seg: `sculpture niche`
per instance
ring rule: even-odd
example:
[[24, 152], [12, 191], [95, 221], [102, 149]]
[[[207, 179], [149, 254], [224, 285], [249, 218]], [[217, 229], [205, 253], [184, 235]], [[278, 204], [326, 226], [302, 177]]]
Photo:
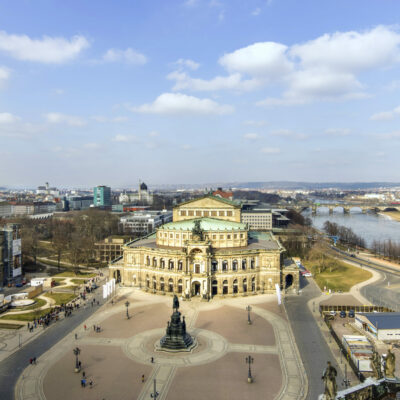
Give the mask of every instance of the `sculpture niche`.
[[194, 339], [186, 331], [186, 324], [184, 315], [181, 322], [181, 313], [177, 310], [179, 310], [179, 301], [176, 295], [174, 295], [173, 302], [173, 313], [171, 317], [171, 321], [168, 321], [168, 323], [166, 331], [166, 335], [161, 338], [160, 342], [160, 346], [159, 350], [170, 351], [191, 351], [195, 347], [196, 343]]

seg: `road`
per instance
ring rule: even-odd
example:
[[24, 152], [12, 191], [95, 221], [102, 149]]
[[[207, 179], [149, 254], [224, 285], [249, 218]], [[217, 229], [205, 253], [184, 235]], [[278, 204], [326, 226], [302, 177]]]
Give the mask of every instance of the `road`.
[[364, 260], [357, 257], [351, 257], [345, 252], [334, 247], [330, 247], [343, 259], [353, 263], [357, 263], [361, 266], [367, 267], [376, 271], [382, 275], [381, 279], [370, 285], [366, 286], [361, 289], [361, 294], [373, 304], [387, 307], [395, 311], [400, 311], [400, 271], [390, 267], [383, 266], [374, 262]]
[[[14, 400], [14, 389], [19, 376], [29, 363], [29, 359], [36, 356], [40, 361], [39, 357], [68, 334], [79, 326], [96, 311], [98, 310], [99, 306], [91, 307], [86, 305], [86, 308], [81, 308], [77, 311], [73, 312], [72, 316], [51, 324], [38, 338], [27, 344], [19, 350], [11, 355], [0, 363], [0, 400]], [[104, 303], [100, 296], [101, 290], [97, 289], [96, 297], [100, 301], [100, 306]]]
[[339, 373], [337, 379], [339, 389], [341, 386], [341, 382], [345, 379], [341, 376], [340, 371], [324, 338], [314, 318], [307, 305], [309, 300], [320, 295], [320, 290], [312, 280], [307, 281], [301, 276], [301, 283], [303, 287], [300, 296], [287, 296], [285, 299], [285, 306], [302, 360], [307, 374], [309, 386], [308, 391], [307, 400], [315, 400], [324, 391], [324, 385], [321, 378], [323, 371], [327, 365], [327, 361], [331, 361]]

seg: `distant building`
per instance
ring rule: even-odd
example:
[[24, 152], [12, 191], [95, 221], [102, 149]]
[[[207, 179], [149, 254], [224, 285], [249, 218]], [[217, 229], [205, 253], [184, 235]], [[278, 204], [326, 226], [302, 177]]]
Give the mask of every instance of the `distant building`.
[[10, 283], [13, 283], [21, 279], [22, 271], [21, 241], [18, 224], [7, 224], [6, 226], [0, 227], [0, 286], [6, 285]]
[[242, 223], [248, 224], [250, 229], [259, 230], [272, 230], [273, 226], [273, 218], [271, 209], [252, 209], [250, 210], [242, 211], [241, 218], [242, 216]]
[[381, 313], [356, 313], [355, 318], [355, 325], [360, 328], [369, 333], [377, 339], [384, 341], [400, 341], [400, 312], [383, 312]]
[[172, 211], [162, 210], [164, 211], [137, 211], [132, 213], [132, 215], [125, 216], [120, 218], [120, 225], [124, 233], [131, 233], [137, 235], [144, 235], [155, 231], [155, 229], [164, 224], [172, 221]]
[[233, 200], [233, 192], [231, 191], [225, 191], [221, 188], [218, 188], [216, 191], [212, 192], [212, 194], [213, 196], [223, 198], [229, 200]]
[[60, 193], [60, 191], [55, 187], [49, 187], [49, 183], [47, 181], [45, 186], [39, 186], [36, 191], [36, 194], [41, 195], [50, 195], [54, 197], [59, 197]]
[[130, 236], [112, 236], [107, 238], [100, 242], [95, 243], [96, 259], [102, 262], [109, 262], [121, 256], [123, 252], [122, 246], [130, 240]]
[[106, 186], [98, 186], [94, 188], [94, 190], [93, 203], [95, 207], [111, 207], [112, 203], [111, 198], [111, 188]]
[[139, 184], [139, 187], [138, 192], [126, 192], [122, 193], [119, 197], [119, 203], [123, 204], [124, 203], [132, 203], [149, 204], [153, 204], [153, 194], [149, 192], [147, 185], [143, 182]]
[[89, 208], [93, 205], [94, 200], [94, 196], [70, 196], [64, 200], [64, 210], [85, 210]]
[[35, 208], [33, 203], [19, 203], [13, 202], [12, 201], [11, 206], [12, 215], [15, 216], [29, 215], [33, 215], [34, 213]]
[[12, 214], [12, 207], [10, 203], [6, 202], [0, 202], [0, 218], [7, 217], [11, 216]]

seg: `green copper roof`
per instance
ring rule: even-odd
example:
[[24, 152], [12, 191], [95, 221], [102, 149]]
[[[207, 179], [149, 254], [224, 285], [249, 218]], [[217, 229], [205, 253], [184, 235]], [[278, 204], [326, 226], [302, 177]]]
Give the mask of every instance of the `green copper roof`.
[[174, 222], [168, 223], [163, 225], [162, 229], [185, 230], [192, 230], [194, 227], [195, 220], [199, 220], [201, 229], [205, 231], [219, 231], [226, 230], [230, 231], [235, 230], [246, 230], [246, 224], [218, 219], [210, 218], [197, 218], [193, 219]]

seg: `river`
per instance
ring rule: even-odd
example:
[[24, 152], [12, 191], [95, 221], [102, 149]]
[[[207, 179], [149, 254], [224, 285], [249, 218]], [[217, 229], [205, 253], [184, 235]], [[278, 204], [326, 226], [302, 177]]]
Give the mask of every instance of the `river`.
[[327, 209], [319, 209], [316, 215], [312, 216], [310, 212], [304, 212], [303, 215], [311, 218], [314, 226], [318, 229], [322, 230], [324, 222], [328, 220], [337, 224], [351, 228], [356, 234], [362, 237], [366, 240], [367, 246], [370, 246], [373, 240], [381, 240], [381, 241], [390, 239], [396, 242], [400, 242], [400, 222], [391, 219], [387, 216], [370, 213], [364, 214], [357, 212], [352, 212], [348, 214], [344, 214], [339, 212], [335, 212], [329, 216]]

